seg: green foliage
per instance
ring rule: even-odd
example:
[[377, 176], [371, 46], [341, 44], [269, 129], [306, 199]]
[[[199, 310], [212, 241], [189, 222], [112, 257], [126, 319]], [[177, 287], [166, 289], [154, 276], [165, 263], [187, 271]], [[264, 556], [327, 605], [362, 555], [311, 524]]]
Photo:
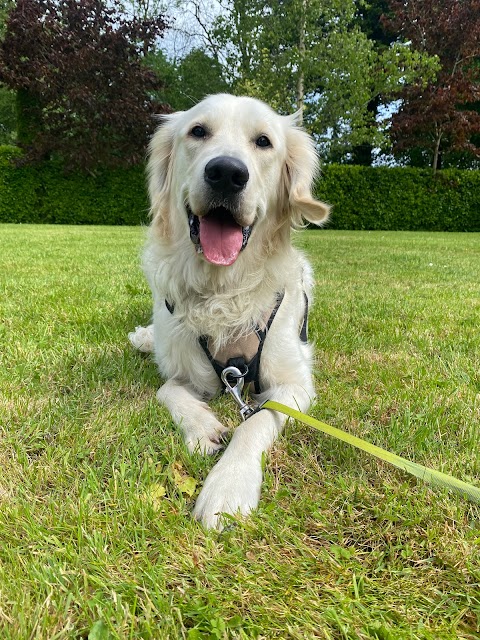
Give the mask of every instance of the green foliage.
[[36, 138], [43, 127], [42, 118], [42, 105], [38, 95], [24, 88], [18, 88], [16, 92], [16, 121], [18, 144], [28, 147], [34, 144]]
[[148, 66], [161, 78], [164, 84], [163, 88], [155, 94], [158, 101], [169, 105], [174, 111], [185, 110], [189, 109], [209, 94], [228, 92], [230, 87], [223, 77], [222, 65], [216, 60], [200, 49], [195, 49], [190, 52], [177, 64], [168, 60], [164, 54], [160, 51], [148, 56], [146, 61]]
[[178, 65], [178, 78], [179, 100], [178, 109], [188, 109], [209, 94], [228, 92], [229, 86], [223, 77], [220, 63], [207, 55], [203, 50], [195, 49], [188, 54]]
[[317, 196], [334, 206], [329, 227], [339, 229], [454, 231], [480, 231], [480, 171], [443, 170], [434, 175], [430, 169], [345, 166], [341, 165], [324, 166], [322, 177], [317, 186]]
[[149, 53], [144, 59], [144, 64], [158, 77], [162, 79], [162, 84], [154, 93], [155, 100], [160, 103], [171, 105], [175, 111], [172, 100], [173, 89], [178, 79], [178, 73], [175, 64], [167, 58], [167, 56], [160, 50]]
[[0, 38], [4, 37], [3, 36], [5, 31], [5, 27], [8, 16], [10, 12], [13, 8], [15, 4], [15, 0], [0, 0]]
[[274, 108], [288, 114], [296, 107], [305, 106], [305, 124], [321, 144], [324, 156], [342, 156], [354, 146], [364, 143], [382, 146], [387, 142], [386, 131], [376, 126], [374, 116], [367, 106], [375, 97], [395, 94], [408, 83], [416, 82], [422, 85], [425, 78], [432, 78], [438, 65], [435, 57], [413, 51], [410, 47], [397, 43], [379, 47], [359, 27], [358, 4], [353, 0], [291, 0], [279, 3], [262, 0], [229, 0], [223, 13], [217, 17], [212, 37], [236, 93], [251, 95], [266, 101]]
[[140, 166], [123, 169], [98, 170], [95, 174], [77, 172], [66, 174], [58, 163], [49, 162], [28, 166], [20, 166], [14, 161], [22, 156], [18, 148], [5, 146], [0, 148], [0, 222], [31, 223], [133, 225], [146, 221], [148, 214], [148, 205], [145, 186], [144, 167]]
[[15, 138], [16, 128], [15, 93], [4, 87], [0, 86], [0, 144], [8, 144], [13, 142]]
[[[427, 230], [434, 231], [480, 231], [480, 171], [445, 170], [433, 175], [431, 170], [411, 168], [362, 167], [345, 165], [329, 165], [324, 167], [316, 189], [316, 196], [334, 206], [328, 227], [338, 229]], [[148, 206], [143, 165], [124, 169], [107, 169], [90, 174], [76, 172], [66, 174], [57, 162], [46, 162], [32, 166], [17, 166], [22, 153], [15, 147], [0, 146], [0, 222], [122, 225], [146, 222], [148, 215]]]

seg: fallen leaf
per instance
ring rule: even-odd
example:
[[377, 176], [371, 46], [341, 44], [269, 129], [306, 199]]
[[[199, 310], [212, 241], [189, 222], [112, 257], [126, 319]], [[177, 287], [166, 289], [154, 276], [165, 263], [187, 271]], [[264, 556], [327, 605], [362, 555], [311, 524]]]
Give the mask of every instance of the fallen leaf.
[[195, 492], [197, 485], [197, 481], [192, 477], [187, 474], [180, 463], [176, 462], [172, 465], [173, 478], [175, 484], [181, 493], [187, 494], [191, 498]]
[[164, 486], [158, 483], [154, 483], [149, 486], [147, 490], [144, 494], [144, 498], [150, 502], [155, 510], [160, 510], [163, 506], [163, 499], [166, 494], [166, 490]]

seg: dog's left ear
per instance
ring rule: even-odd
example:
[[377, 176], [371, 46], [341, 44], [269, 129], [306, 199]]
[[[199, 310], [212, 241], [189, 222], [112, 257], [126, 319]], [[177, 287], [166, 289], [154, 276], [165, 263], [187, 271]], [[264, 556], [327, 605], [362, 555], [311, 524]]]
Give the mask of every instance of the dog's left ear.
[[288, 205], [292, 226], [296, 228], [301, 227], [303, 219], [318, 226], [327, 221], [330, 209], [329, 205], [315, 199], [312, 195], [312, 185], [319, 171], [318, 159], [313, 140], [306, 132], [295, 124], [296, 115], [288, 117], [289, 123], [287, 130], [287, 157], [285, 169], [285, 182], [287, 191]]
[[150, 201], [150, 211], [154, 227], [162, 237], [168, 237], [170, 233], [170, 218], [169, 214], [170, 200], [170, 191], [172, 179], [172, 163], [176, 123], [182, 112], [177, 112], [163, 116], [159, 120], [160, 124], [151, 140], [149, 147], [149, 156], [147, 169], [148, 177], [148, 186]]

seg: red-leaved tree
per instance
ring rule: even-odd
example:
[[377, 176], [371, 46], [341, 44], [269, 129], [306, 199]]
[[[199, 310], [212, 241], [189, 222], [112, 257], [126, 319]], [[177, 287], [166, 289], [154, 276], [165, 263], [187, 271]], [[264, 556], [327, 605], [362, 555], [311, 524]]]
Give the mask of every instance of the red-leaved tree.
[[153, 47], [166, 28], [165, 16], [143, 20], [126, 18], [117, 0], [106, 3], [102, 0], [18, 0], [7, 21], [5, 35], [0, 46], [0, 82], [17, 91], [18, 137], [30, 160], [54, 156], [62, 158], [67, 167], [92, 170], [101, 165], [128, 165], [144, 158], [146, 141], [154, 126], [153, 114], [165, 110], [164, 105], [156, 105], [151, 97], [161, 84], [158, 78], [143, 62], [143, 53]]
[[424, 87], [413, 85], [406, 87], [402, 95], [402, 104], [398, 113], [393, 116], [391, 131], [395, 152], [401, 153], [407, 150], [418, 149], [428, 152], [433, 170], [439, 169], [442, 155], [454, 151], [467, 153], [480, 158], [480, 147], [475, 144], [475, 135], [480, 133], [480, 115], [478, 109], [480, 98], [480, 0], [389, 0], [391, 14], [383, 18], [386, 26], [401, 34], [405, 40], [410, 41], [415, 49], [438, 55], [441, 67], [435, 81]]

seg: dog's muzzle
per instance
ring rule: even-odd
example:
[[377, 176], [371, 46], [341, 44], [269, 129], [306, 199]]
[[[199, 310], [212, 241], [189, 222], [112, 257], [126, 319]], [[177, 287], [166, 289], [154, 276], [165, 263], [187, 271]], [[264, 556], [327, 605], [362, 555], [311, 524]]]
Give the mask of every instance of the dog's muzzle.
[[249, 180], [249, 171], [244, 162], [238, 158], [230, 156], [216, 156], [208, 161], [204, 169], [204, 184], [209, 204], [209, 209], [205, 215], [198, 216], [187, 206], [191, 240], [196, 245], [198, 253], [202, 253], [205, 259], [214, 265], [227, 266], [233, 264], [247, 244], [251, 233], [251, 226], [242, 226], [238, 221], [238, 211], [241, 195]]
[[247, 245], [252, 231], [252, 226], [242, 226], [237, 223], [231, 211], [224, 206], [214, 207], [205, 215], [201, 217], [194, 214], [187, 204], [187, 210], [190, 233], [190, 239], [196, 247], [197, 253], [203, 254], [206, 260], [213, 264], [220, 266], [227, 266], [232, 265]]

